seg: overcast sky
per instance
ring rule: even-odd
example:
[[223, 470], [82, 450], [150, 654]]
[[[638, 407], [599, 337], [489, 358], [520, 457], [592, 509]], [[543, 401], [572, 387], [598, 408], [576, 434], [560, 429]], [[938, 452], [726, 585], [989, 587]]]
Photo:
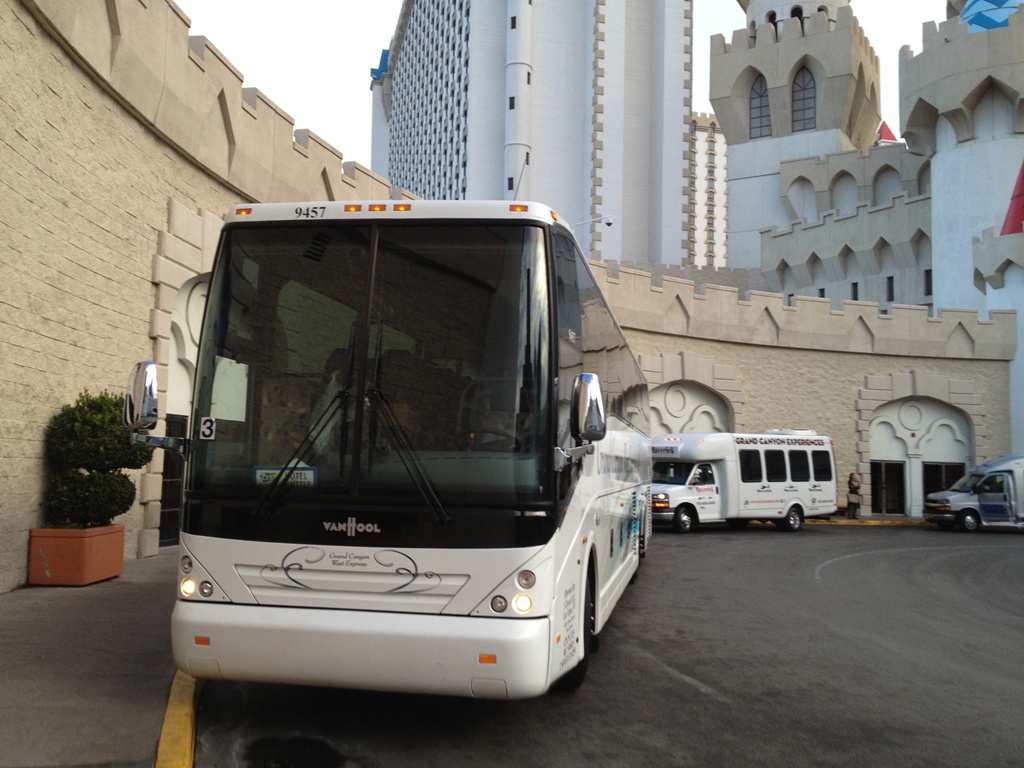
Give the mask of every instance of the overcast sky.
[[[205, 35], [244, 76], [244, 86], [257, 88], [295, 120], [295, 128], [309, 128], [343, 153], [345, 159], [370, 166], [371, 120], [370, 68], [378, 66], [381, 50], [388, 47], [403, 0], [175, 0], [191, 21], [190, 35]], [[915, 53], [921, 51], [921, 23], [945, 19], [946, 0], [852, 0], [851, 4], [881, 61], [883, 117], [898, 134], [898, 51], [909, 44]], [[707, 97], [709, 38], [721, 32], [730, 42], [733, 29], [745, 27], [745, 14], [733, 0], [694, 0], [694, 109], [710, 113]]]

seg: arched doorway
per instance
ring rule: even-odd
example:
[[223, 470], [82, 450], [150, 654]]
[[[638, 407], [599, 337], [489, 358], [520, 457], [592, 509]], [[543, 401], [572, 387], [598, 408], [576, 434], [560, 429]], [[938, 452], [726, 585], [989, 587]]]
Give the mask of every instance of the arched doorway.
[[932, 398], [915, 396], [892, 401], [876, 409], [870, 423], [871, 510], [873, 514], [900, 514], [922, 518], [924, 497], [927, 493], [946, 487], [970, 465], [973, 453], [970, 417], [958, 408]]

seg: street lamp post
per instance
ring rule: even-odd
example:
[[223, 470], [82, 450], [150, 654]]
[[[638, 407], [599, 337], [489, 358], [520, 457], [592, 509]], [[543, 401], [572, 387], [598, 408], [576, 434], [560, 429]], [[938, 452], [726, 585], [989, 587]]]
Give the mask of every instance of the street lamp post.
[[572, 230], [574, 237], [575, 235], [575, 229], [578, 227], [600, 221], [604, 223], [608, 227], [612, 226], [613, 222], [612, 218], [609, 216], [599, 216], [573, 225]]

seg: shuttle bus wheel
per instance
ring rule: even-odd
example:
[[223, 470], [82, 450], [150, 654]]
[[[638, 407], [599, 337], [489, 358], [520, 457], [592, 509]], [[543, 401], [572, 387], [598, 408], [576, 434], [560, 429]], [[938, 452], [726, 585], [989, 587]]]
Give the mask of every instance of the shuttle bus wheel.
[[781, 530], [795, 532], [800, 530], [803, 523], [803, 519], [799, 507], [793, 505], [789, 510], [783, 519], [775, 521], [776, 526]]
[[691, 531], [695, 524], [694, 514], [693, 509], [685, 505], [681, 505], [676, 510], [673, 520], [673, 527], [676, 533], [687, 533]]

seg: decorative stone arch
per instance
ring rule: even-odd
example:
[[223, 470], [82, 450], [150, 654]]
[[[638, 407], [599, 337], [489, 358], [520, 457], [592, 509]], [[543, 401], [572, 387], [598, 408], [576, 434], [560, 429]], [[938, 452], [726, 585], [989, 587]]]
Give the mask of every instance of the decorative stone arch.
[[804, 176], [800, 176], [791, 183], [785, 197], [784, 202], [794, 220], [798, 220], [813, 223], [820, 221], [816, 191], [811, 181]]
[[830, 185], [830, 206], [840, 217], [855, 213], [860, 199], [860, 191], [856, 179], [849, 171], [843, 170], [836, 174]]
[[[907, 462], [907, 512], [920, 518], [923, 508], [923, 494], [919, 478], [921, 462], [932, 454], [946, 456], [950, 445], [962, 445], [965, 464], [973, 465], [989, 458], [983, 405], [972, 382], [923, 372], [913, 371], [866, 377], [856, 404], [857, 420], [856, 429], [858, 450], [856, 471], [862, 476], [862, 509], [871, 508], [871, 459], [893, 458], [892, 451], [901, 451]], [[875, 456], [884, 442], [890, 455]]]
[[[203, 314], [196, 302], [205, 300], [204, 275], [210, 272], [222, 222], [221, 217], [208, 211], [193, 212], [174, 200], [169, 198], [167, 228], [158, 234], [156, 253], [153, 258], [151, 280], [155, 287], [156, 302], [150, 314], [150, 337], [153, 343], [151, 358], [157, 367], [157, 386], [160, 397], [159, 420], [153, 435], [165, 435], [167, 413], [172, 400], [175, 408], [184, 408], [185, 414], [191, 399], [191, 385], [195, 359], [192, 338]], [[144, 508], [143, 527], [139, 537], [139, 558], [158, 554], [162, 485], [162, 451], [157, 450], [157, 458], [143, 470], [140, 485], [140, 500]], [[187, 382], [187, 395], [179, 390]], [[191, 360], [186, 350], [191, 349]]]
[[894, 197], [904, 193], [903, 183], [901, 175], [892, 165], [886, 164], [881, 167], [875, 175], [872, 181], [872, 206], [876, 207], [883, 206], [890, 206]]
[[651, 391], [652, 434], [693, 431], [744, 431], [742, 385], [734, 366], [724, 365], [686, 352], [656, 356], [641, 355], [640, 361]]

